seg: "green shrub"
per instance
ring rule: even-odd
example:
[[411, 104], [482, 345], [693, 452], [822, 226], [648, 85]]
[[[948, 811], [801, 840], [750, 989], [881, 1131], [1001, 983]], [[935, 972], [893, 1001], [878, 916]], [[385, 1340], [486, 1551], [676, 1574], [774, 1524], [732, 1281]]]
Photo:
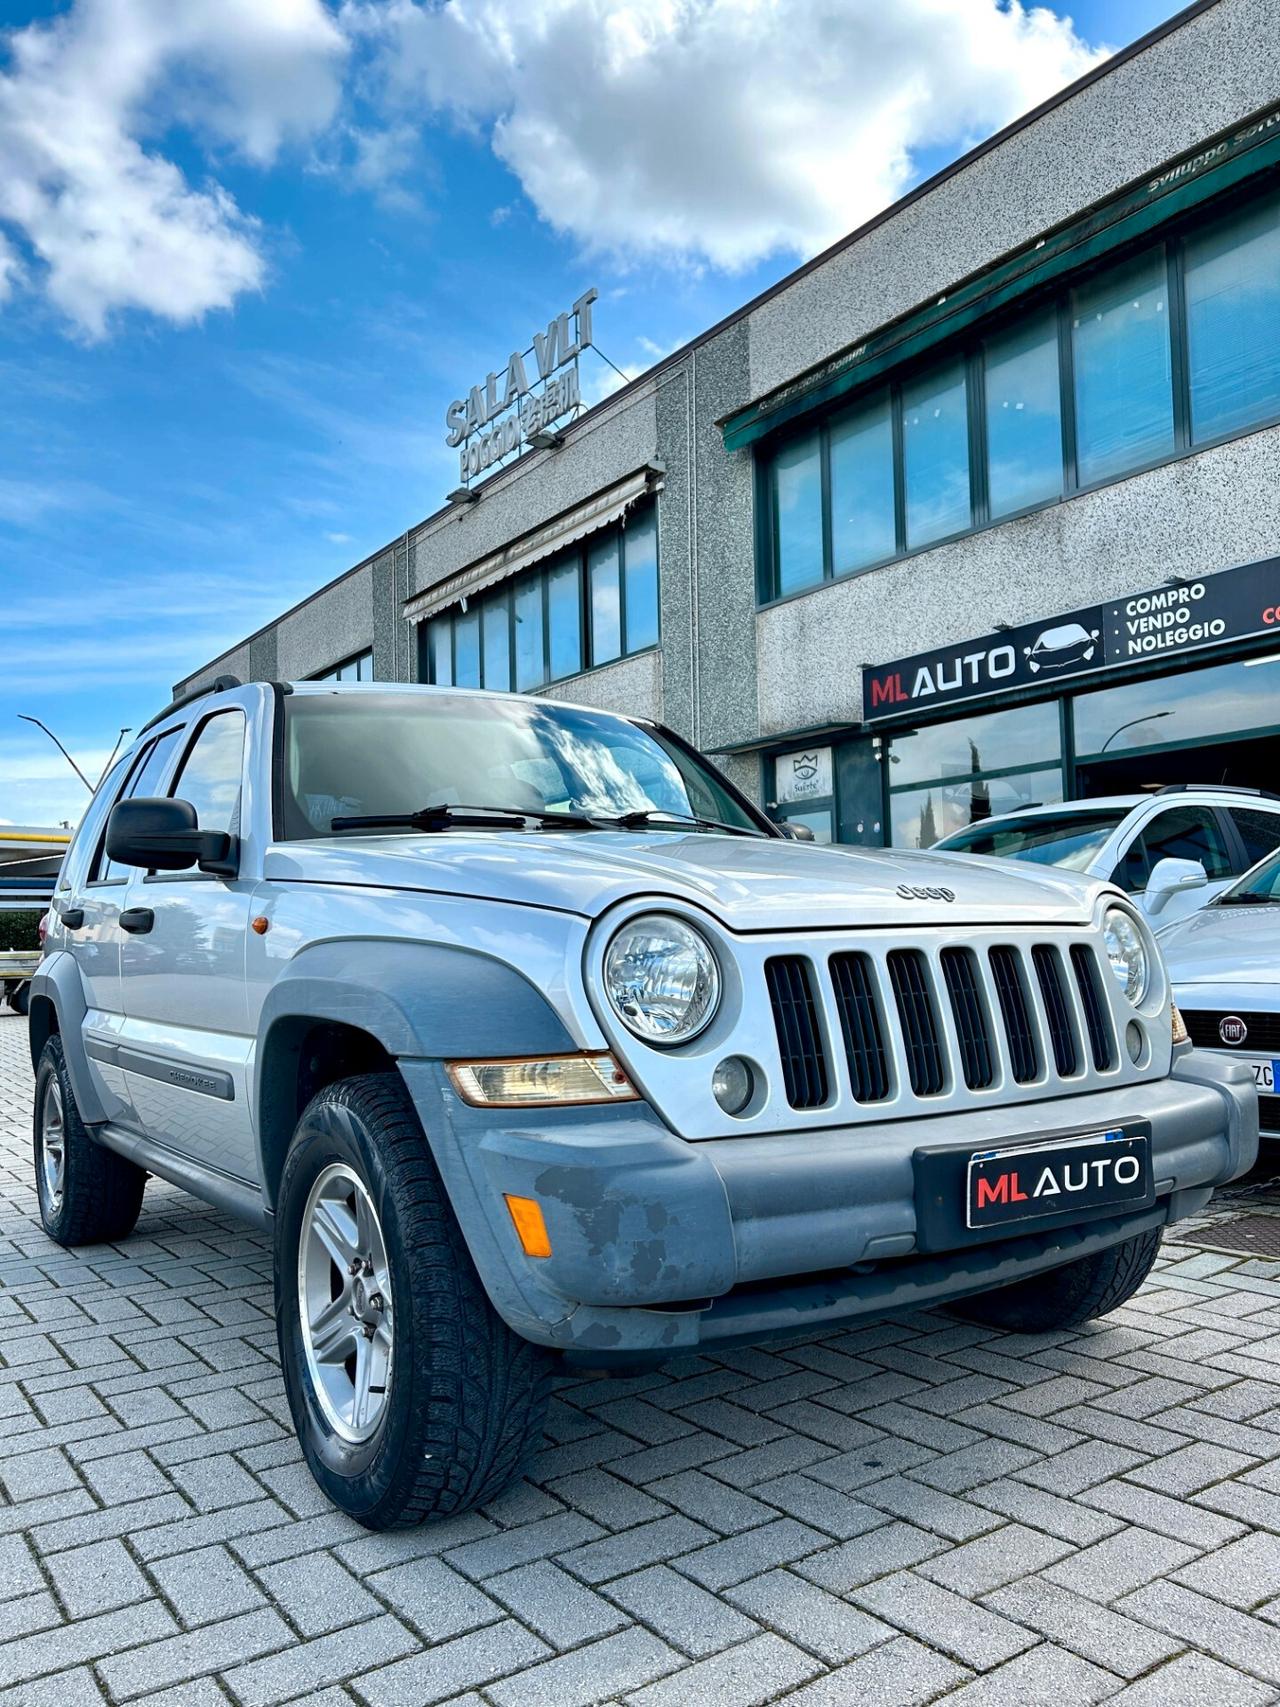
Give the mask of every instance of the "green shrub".
[[35, 951], [39, 949], [38, 924], [41, 914], [40, 909], [15, 911], [0, 911], [0, 950]]

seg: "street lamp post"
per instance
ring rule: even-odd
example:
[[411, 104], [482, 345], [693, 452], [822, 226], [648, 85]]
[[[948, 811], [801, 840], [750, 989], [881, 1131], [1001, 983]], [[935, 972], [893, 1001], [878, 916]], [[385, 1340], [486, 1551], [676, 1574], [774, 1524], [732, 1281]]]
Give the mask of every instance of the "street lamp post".
[[1121, 733], [1130, 728], [1145, 722], [1167, 717], [1173, 714], [1170, 710], [1164, 710], [1133, 719], [1121, 725], [1108, 736], [1099, 752], [1099, 756], [1105, 753], [1111, 742]]

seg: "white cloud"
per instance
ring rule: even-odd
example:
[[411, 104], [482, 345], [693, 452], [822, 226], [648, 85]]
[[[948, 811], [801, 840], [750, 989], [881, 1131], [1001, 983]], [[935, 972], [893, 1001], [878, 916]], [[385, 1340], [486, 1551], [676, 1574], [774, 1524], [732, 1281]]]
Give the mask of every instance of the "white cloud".
[[349, 30], [374, 41], [388, 96], [404, 108], [425, 105], [488, 137], [544, 219], [585, 246], [628, 258], [680, 258], [739, 268], [775, 251], [810, 255], [896, 198], [912, 179], [914, 157], [930, 147], [962, 148], [1008, 122], [1093, 65], [1101, 54], [1081, 41], [1069, 19], [1012, 0], [576, 0], [346, 0], [341, 17]]
[[179, 123], [209, 145], [223, 147], [260, 166], [269, 163], [285, 144], [308, 138], [330, 122], [338, 105], [346, 42], [322, 0], [79, 0], [70, 10], [4, 37], [9, 62], [0, 79], [0, 298], [15, 285], [19, 243], [33, 264], [23, 269], [84, 334], [99, 338], [115, 311], [137, 308], [178, 323], [194, 321], [262, 284], [265, 266], [256, 225], [216, 181], [195, 188], [159, 145]]

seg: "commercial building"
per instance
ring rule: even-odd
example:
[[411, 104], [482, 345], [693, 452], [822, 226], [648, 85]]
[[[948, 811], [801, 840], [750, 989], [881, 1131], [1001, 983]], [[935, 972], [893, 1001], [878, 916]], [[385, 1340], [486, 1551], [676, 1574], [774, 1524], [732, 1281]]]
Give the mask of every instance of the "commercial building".
[[[1215, 0], [1195, 5], [963, 159], [753, 302], [560, 430], [529, 434], [521, 455], [207, 668], [260, 677], [339, 676], [513, 687], [660, 718], [722, 761], [770, 809], [841, 841], [919, 845], [982, 814], [1026, 803], [1192, 780], [1270, 785], [1280, 773], [1280, 37], [1273, 0]], [[472, 411], [478, 425], [499, 405], [492, 382]]]

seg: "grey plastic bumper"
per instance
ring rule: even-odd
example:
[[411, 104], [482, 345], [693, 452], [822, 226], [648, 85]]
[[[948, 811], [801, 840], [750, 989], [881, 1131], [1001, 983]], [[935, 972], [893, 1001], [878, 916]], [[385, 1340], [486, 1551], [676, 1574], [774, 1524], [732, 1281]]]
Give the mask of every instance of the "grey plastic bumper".
[[[496, 1116], [466, 1107], [452, 1093], [438, 1062], [401, 1061], [469, 1245], [495, 1306], [520, 1334], [588, 1360], [611, 1361], [620, 1353], [661, 1353], [704, 1343], [749, 1340], [981, 1291], [1068, 1261], [1204, 1207], [1213, 1190], [1253, 1166], [1258, 1144], [1257, 1105], [1250, 1075], [1238, 1062], [1184, 1050], [1167, 1080], [1081, 1096], [942, 1118], [693, 1143], [675, 1138], [644, 1104]], [[1138, 1120], [1150, 1122], [1157, 1204], [1132, 1216], [1009, 1237], [995, 1243], [925, 1255], [916, 1250], [914, 1152], [941, 1143], [979, 1148], [1066, 1130], [1088, 1133]], [[543, 1260], [524, 1257], [502, 1198], [508, 1193], [537, 1199], [544, 1211], [553, 1255]]]

